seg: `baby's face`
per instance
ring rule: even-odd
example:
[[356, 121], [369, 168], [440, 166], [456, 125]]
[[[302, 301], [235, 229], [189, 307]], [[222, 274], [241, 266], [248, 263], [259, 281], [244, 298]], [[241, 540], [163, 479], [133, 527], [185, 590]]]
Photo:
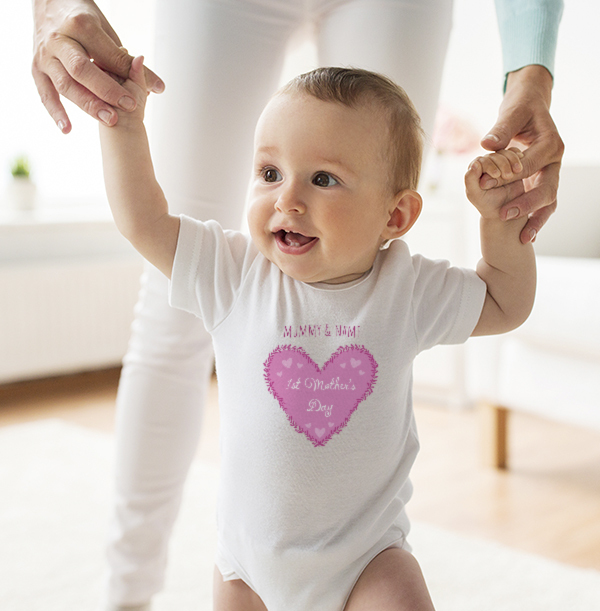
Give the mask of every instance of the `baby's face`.
[[306, 94], [284, 94], [275, 97], [267, 106], [258, 123], [255, 142], [254, 171], [249, 197], [249, 227], [253, 240], [263, 255], [294, 279], [305, 282], [343, 283], [356, 279], [370, 269], [381, 244], [386, 237], [386, 227], [395, 204], [395, 195], [390, 188], [388, 166], [383, 157], [387, 147], [386, 121], [381, 120], [381, 115], [369, 106], [354, 109], [330, 102], [324, 102]]

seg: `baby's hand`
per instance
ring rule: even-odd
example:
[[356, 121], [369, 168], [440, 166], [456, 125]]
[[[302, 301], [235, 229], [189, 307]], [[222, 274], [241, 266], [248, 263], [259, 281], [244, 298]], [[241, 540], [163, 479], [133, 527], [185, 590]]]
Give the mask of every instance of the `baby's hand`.
[[[506, 203], [518, 197], [524, 193], [524, 187], [523, 180], [518, 178], [518, 174], [522, 172], [523, 168], [520, 160], [524, 154], [518, 149], [512, 148], [498, 151], [475, 159], [470, 165], [465, 177], [467, 197], [484, 218], [499, 218], [499, 210]], [[500, 187], [483, 189], [489, 178], [495, 179], [501, 177], [505, 180], [514, 180]]]
[[116, 75], [108, 73], [117, 81], [132, 95], [136, 101], [137, 105], [133, 111], [124, 111], [118, 108], [115, 109], [119, 116], [117, 125], [122, 127], [132, 123], [138, 123], [143, 121], [145, 106], [148, 94], [143, 65], [144, 60], [144, 56], [137, 56], [132, 62], [128, 78], [124, 80]]

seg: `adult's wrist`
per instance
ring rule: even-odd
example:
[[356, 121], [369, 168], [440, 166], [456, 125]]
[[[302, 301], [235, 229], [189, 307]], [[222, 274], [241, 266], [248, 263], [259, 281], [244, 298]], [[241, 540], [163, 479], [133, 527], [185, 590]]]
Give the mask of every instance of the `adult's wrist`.
[[509, 96], [513, 91], [517, 90], [522, 91], [524, 87], [528, 91], [542, 97], [549, 108], [552, 95], [553, 79], [552, 75], [546, 67], [536, 64], [532, 64], [511, 72], [507, 75], [505, 96]]

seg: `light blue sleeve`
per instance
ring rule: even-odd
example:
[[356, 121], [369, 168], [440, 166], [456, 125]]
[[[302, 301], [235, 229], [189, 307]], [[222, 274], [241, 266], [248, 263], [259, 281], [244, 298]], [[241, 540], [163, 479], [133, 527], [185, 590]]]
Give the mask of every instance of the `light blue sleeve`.
[[554, 77], [554, 62], [559, 24], [563, 13], [563, 0], [495, 0], [498, 22], [502, 44], [504, 73], [508, 73], [519, 69], [527, 65], [536, 64], [545, 66]]

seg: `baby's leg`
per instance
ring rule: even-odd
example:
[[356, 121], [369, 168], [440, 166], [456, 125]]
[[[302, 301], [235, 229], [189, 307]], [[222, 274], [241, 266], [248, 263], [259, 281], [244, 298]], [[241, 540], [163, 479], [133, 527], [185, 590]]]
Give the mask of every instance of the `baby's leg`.
[[407, 551], [399, 548], [389, 548], [374, 558], [365, 569], [358, 580], [346, 604], [345, 611], [368, 611], [374, 609], [381, 611], [434, 611], [434, 607], [419, 565], [414, 556]]
[[213, 595], [213, 611], [268, 611], [260, 598], [245, 582], [240, 579], [225, 581], [217, 567], [214, 570]]

